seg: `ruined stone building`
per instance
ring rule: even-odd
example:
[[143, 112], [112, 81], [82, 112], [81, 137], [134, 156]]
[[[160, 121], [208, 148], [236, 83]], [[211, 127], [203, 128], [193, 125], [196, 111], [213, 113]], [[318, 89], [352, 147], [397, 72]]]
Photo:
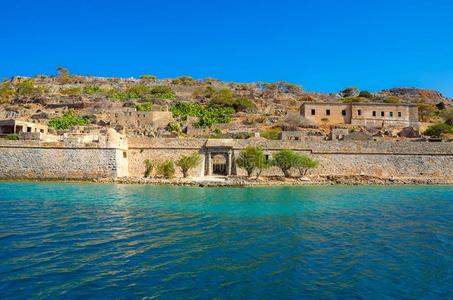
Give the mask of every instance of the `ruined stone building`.
[[361, 103], [309, 103], [307, 102], [302, 104], [300, 111], [300, 115], [307, 120], [314, 122], [318, 125], [325, 124], [331, 125], [342, 124], [348, 124], [369, 127], [382, 128], [386, 127], [401, 128], [408, 127], [419, 128], [418, 111], [418, 107], [413, 104]]
[[169, 111], [156, 111], [144, 112], [138, 111], [134, 108], [124, 108], [122, 109], [110, 111], [106, 113], [106, 120], [110, 126], [115, 126], [119, 125], [125, 128], [146, 128], [148, 125], [155, 128], [160, 127], [165, 127], [169, 123], [173, 121], [172, 113]]
[[8, 119], [6, 120], [0, 120], [0, 134], [4, 135], [7, 134], [18, 134], [23, 132], [26, 133], [48, 133], [48, 126], [41, 124], [22, 120], [12, 119]]

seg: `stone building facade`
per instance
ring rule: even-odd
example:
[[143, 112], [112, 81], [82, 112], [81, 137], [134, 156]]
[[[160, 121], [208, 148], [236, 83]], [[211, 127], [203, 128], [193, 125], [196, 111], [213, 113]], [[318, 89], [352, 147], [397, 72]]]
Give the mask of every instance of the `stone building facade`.
[[413, 104], [398, 104], [376, 103], [311, 103], [307, 102], [302, 104], [300, 111], [300, 115], [305, 119], [313, 122], [318, 125], [325, 124], [332, 125], [345, 124], [349, 124], [374, 128], [401, 128], [408, 127], [419, 128], [418, 111], [418, 107]]
[[0, 120], [0, 134], [4, 135], [7, 134], [11, 134], [30, 133], [44, 133], [44, 134], [48, 133], [48, 126], [38, 123], [20, 120], [14, 119], [9, 119], [5, 120]]
[[146, 126], [150, 126], [156, 128], [160, 127], [164, 127], [174, 120], [171, 111], [156, 111], [144, 112], [138, 111], [134, 108], [125, 108], [117, 110], [109, 111], [106, 115], [109, 125], [115, 126], [119, 125], [125, 128], [145, 128]]

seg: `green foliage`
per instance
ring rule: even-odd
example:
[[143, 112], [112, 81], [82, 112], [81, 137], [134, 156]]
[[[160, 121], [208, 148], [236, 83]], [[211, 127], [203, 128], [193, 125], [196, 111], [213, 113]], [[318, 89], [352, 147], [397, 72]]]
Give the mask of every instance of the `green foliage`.
[[39, 87], [34, 85], [34, 79], [30, 78], [31, 79], [27, 79], [20, 82], [16, 85], [16, 93], [19, 95], [33, 96], [42, 94], [45, 90], [45, 88], [43, 87]]
[[148, 81], [153, 81], [153, 82], [157, 80], [157, 76], [153, 75], [142, 75], [141, 74], [140, 79]]
[[280, 138], [281, 128], [277, 127], [275, 128], [273, 128], [265, 130], [261, 132], [260, 131], [260, 136], [269, 140], [279, 140]]
[[8, 102], [10, 99], [15, 93], [14, 88], [10, 81], [3, 81], [0, 85], [0, 104]]
[[141, 98], [145, 98], [149, 95], [151, 91], [150, 87], [143, 85], [136, 85], [132, 86], [129, 86], [127, 89], [127, 93], [130, 99], [131, 98], [135, 98], [133, 99]]
[[[249, 178], [256, 169], [261, 170], [265, 168], [269, 165], [267, 161], [264, 153], [262, 148], [258, 146], [248, 146], [244, 149], [243, 149], [236, 160], [236, 164], [241, 168], [245, 169]], [[262, 172], [259, 171], [258, 175]]]
[[349, 96], [351, 97], [346, 97], [342, 99], [342, 102], [345, 103], [353, 103], [368, 102], [368, 99], [363, 97], [359, 97]]
[[67, 88], [60, 90], [60, 93], [64, 95], [74, 96], [79, 95], [81, 94], [82, 90], [81, 88], [77, 87], [70, 87], [72, 88]]
[[66, 84], [73, 83], [77, 82], [80, 78], [79, 76], [75, 76], [70, 74], [69, 70], [61, 66], [60, 66], [58, 67], [57, 68], [57, 78], [60, 83]]
[[426, 135], [433, 137], [439, 137], [443, 134], [453, 134], [453, 126], [445, 123], [440, 123], [438, 124], [432, 125], [427, 128], [424, 133]]
[[235, 97], [230, 89], [225, 88], [225, 89], [216, 90], [209, 86], [204, 89], [198, 89], [194, 91], [194, 96], [197, 98], [211, 98], [210, 105], [217, 105], [225, 107], [230, 107], [237, 111], [246, 111], [250, 109], [254, 106], [252, 101], [245, 97]]
[[97, 86], [89, 85], [91, 86], [87, 86], [83, 87], [82, 91], [84, 94], [91, 95], [98, 93], [105, 93], [106, 91], [102, 88], [98, 86]]
[[78, 116], [74, 113], [75, 112], [71, 110], [67, 112], [66, 112], [60, 117], [54, 118], [50, 120], [48, 124], [49, 126], [59, 130], [64, 130], [68, 129], [73, 126], [80, 125], [85, 125], [89, 124], [89, 118], [87, 117], [82, 117]]
[[185, 120], [189, 116], [197, 117], [198, 121], [194, 125], [200, 128], [209, 127], [214, 124], [219, 123], [227, 123], [231, 121], [231, 117], [234, 112], [234, 109], [227, 107], [222, 107], [218, 105], [204, 105], [197, 103], [179, 102], [170, 108], [170, 110], [175, 118], [179, 118]]
[[363, 90], [364, 91], [360, 91], [359, 96], [360, 97], [366, 98], [368, 99], [372, 99], [373, 97], [373, 96], [369, 91]]
[[359, 94], [358, 89], [357, 87], [349, 87], [345, 89], [339, 92], [342, 97], [354, 97], [358, 95]]
[[148, 159], [147, 158], [144, 162], [145, 166], [145, 171], [144, 176], [145, 178], [150, 176], [151, 175], [153, 170], [156, 166], [156, 162], [152, 160]]
[[144, 103], [140, 103], [136, 104], [136, 107], [137, 111], [146, 112], [148, 112], [152, 110], [153, 105], [154, 104], [150, 102], [146, 102]]
[[273, 158], [273, 165], [274, 165], [280, 168], [284, 174], [285, 177], [290, 177], [290, 169], [298, 166], [298, 158], [299, 160], [298, 154], [291, 150], [287, 149], [282, 149], [275, 154]]
[[8, 140], [19, 140], [19, 136], [18, 135], [13, 133], [14, 134], [7, 134], [5, 138]]
[[233, 107], [235, 110], [236, 111], [247, 111], [253, 108], [254, 106], [253, 102], [249, 99], [246, 97], [239, 97], [234, 99]]
[[315, 168], [319, 165], [319, 162], [305, 155], [299, 154], [296, 153], [295, 161], [295, 165], [294, 167], [298, 169], [300, 174], [300, 176], [304, 176], [307, 174], [308, 170]]
[[167, 179], [171, 179], [174, 177], [175, 173], [175, 167], [173, 161], [169, 160], [165, 160], [165, 161], [158, 163], [157, 168], [157, 173]]
[[201, 156], [197, 153], [193, 152], [195, 153], [193, 153], [189, 155], [184, 155], [179, 158], [176, 162], [176, 165], [181, 168], [182, 173], [184, 178], [188, 177], [188, 173], [190, 169], [194, 168], [200, 164], [201, 162]]
[[425, 102], [419, 102], [417, 103], [418, 109], [419, 117], [421, 121], [428, 122], [436, 109], [436, 107], [434, 104]]
[[154, 86], [150, 91], [150, 95], [152, 98], [165, 99], [170, 99], [168, 100], [174, 99], [176, 95], [175, 94], [173, 90], [170, 87], [166, 86]]
[[386, 97], [383, 101], [385, 103], [400, 103], [401, 101], [399, 97], [395, 96], [390, 96]]
[[173, 80], [172, 79], [172, 84], [179, 85], [181, 85], [192, 86], [196, 84], [196, 81], [190, 76], [181, 76], [179, 77], [178, 77]]
[[257, 83], [257, 87], [275, 91], [278, 92], [292, 93], [297, 92], [302, 92], [303, 90], [300, 86], [295, 84], [283, 81], [277, 81], [279, 82], [269, 83]]
[[182, 131], [181, 128], [180, 124], [176, 122], [172, 122], [167, 125], [167, 130], [171, 132], [181, 133], [180, 132]]
[[443, 110], [440, 115], [444, 120], [445, 123], [449, 125], [453, 125], [453, 107], [450, 107], [450, 108]]
[[113, 89], [109, 89], [109, 90], [104, 91], [104, 93], [108, 99], [119, 101], [124, 101], [129, 99], [130, 98], [128, 93], [120, 90]]

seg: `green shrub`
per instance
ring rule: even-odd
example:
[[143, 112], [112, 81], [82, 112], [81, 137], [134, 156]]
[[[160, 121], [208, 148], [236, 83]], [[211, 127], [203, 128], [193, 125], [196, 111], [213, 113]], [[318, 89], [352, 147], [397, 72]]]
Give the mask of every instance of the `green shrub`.
[[260, 131], [260, 136], [269, 140], [279, 140], [280, 138], [281, 128], [277, 127], [275, 128], [273, 128], [265, 130], [261, 132]]
[[348, 98], [346, 97], [354, 97], [360, 94], [357, 87], [349, 87], [345, 89], [339, 92], [342, 97]]
[[285, 177], [290, 177], [290, 169], [299, 165], [298, 158], [299, 160], [298, 154], [291, 150], [287, 149], [282, 149], [275, 154], [273, 158], [272, 164], [280, 168], [284, 174]]
[[172, 79], [172, 84], [178, 85], [182, 85], [191, 86], [195, 85], [196, 81], [190, 76], [181, 76], [179, 77], [178, 77], [173, 80]]
[[400, 103], [401, 101], [399, 97], [395, 96], [390, 96], [386, 97], [383, 101], [385, 103]]
[[254, 106], [253, 102], [249, 99], [246, 97], [238, 97], [240, 98], [235, 98], [233, 105], [233, 107], [235, 110], [236, 111], [247, 111], [253, 108]]
[[428, 122], [432, 116], [435, 110], [436, 110], [436, 106], [434, 104], [425, 102], [417, 102], [419, 117], [420, 120], [424, 122]]
[[166, 86], [154, 86], [150, 91], [150, 95], [152, 98], [165, 99], [170, 99], [168, 100], [174, 99], [176, 95], [175, 94], [173, 90], [170, 87]]
[[443, 110], [440, 115], [444, 120], [445, 123], [449, 125], [453, 125], [453, 108], [451, 107], [447, 109], [445, 109]]
[[453, 126], [444, 123], [440, 123], [438, 124], [432, 125], [427, 128], [424, 133], [426, 135], [433, 137], [439, 137], [443, 134], [453, 134]]
[[112, 100], [123, 101], [127, 100], [130, 98], [128, 93], [120, 90], [113, 89], [109, 89], [109, 90], [104, 91], [104, 93], [106, 96], [108, 98]]
[[17, 83], [16, 88], [16, 93], [19, 95], [24, 95], [28, 96], [39, 95], [46, 91], [44, 87], [35, 86], [34, 83], [34, 79], [30, 78]]
[[231, 117], [234, 112], [233, 108], [218, 106], [220, 105], [204, 105], [197, 103], [179, 102], [170, 108], [174, 118], [180, 118], [178, 119], [186, 120], [188, 116], [197, 117], [198, 119], [194, 125], [201, 128], [205, 127], [209, 127], [214, 124], [219, 123], [227, 123], [231, 121]]
[[148, 159], [147, 158], [144, 162], [145, 166], [145, 171], [144, 176], [145, 178], [150, 176], [151, 175], [153, 170], [156, 166], [156, 162], [152, 160]]
[[150, 112], [152, 109], [153, 105], [154, 104], [150, 102], [146, 102], [144, 103], [140, 103], [136, 104], [136, 107], [137, 111], [146, 112]]
[[157, 76], [153, 75], [142, 75], [141, 74], [140, 79], [148, 81], [153, 81], [153, 82], [157, 80]]
[[7, 134], [5, 138], [8, 140], [19, 140], [19, 138], [18, 134], [14, 134], [15, 133], [11, 134]]
[[173, 178], [175, 173], [175, 169], [173, 161], [169, 160], [165, 160], [167, 161], [160, 162], [157, 166], [157, 173], [167, 179], [171, 179]]
[[182, 131], [181, 128], [180, 124], [175, 122], [172, 122], [167, 125], [167, 130], [171, 132], [181, 133], [180, 132]]
[[58, 130], [64, 130], [68, 129], [73, 126], [81, 125], [85, 125], [89, 124], [89, 118], [87, 117], [82, 117], [78, 116], [73, 112], [75, 111], [69, 111], [64, 113], [61, 117], [54, 118], [49, 121], [48, 125]]
[[363, 90], [364, 91], [360, 91], [359, 96], [360, 97], [366, 98], [368, 99], [372, 99], [373, 97], [373, 96], [369, 91]]
[[363, 97], [356, 97], [352, 96], [350, 97], [346, 97], [342, 99], [342, 102], [345, 103], [355, 103], [364, 102], [368, 102], [368, 99]]
[[264, 153], [262, 148], [258, 146], [248, 146], [240, 152], [240, 154], [236, 160], [236, 164], [241, 168], [245, 169], [249, 178], [252, 175], [254, 171], [258, 169], [258, 177], [261, 172], [261, 170], [265, 168], [269, 165], [267, 161]]
[[15, 93], [14, 87], [10, 81], [3, 81], [0, 85], [0, 104], [4, 103], [9, 102], [10, 99]]
[[82, 91], [84, 94], [93, 95], [91, 94], [102, 93], [106, 91], [102, 88], [98, 86], [89, 85], [91, 86], [87, 86], [83, 87]]
[[134, 99], [141, 98], [146, 98], [146, 96], [150, 94], [151, 90], [150, 87], [143, 85], [135, 85], [133, 86], [129, 86], [127, 89], [127, 93], [130, 99], [131, 98], [136, 98]]
[[301, 176], [305, 176], [310, 169], [312, 169], [316, 168], [319, 164], [319, 162], [305, 155], [299, 154], [296, 153], [295, 160], [295, 166], [293, 166], [299, 170], [300, 177]]
[[184, 155], [180, 157], [176, 163], [177, 166], [180, 167], [184, 178], [188, 177], [188, 173], [190, 169], [194, 168], [200, 164], [201, 162], [201, 156], [197, 153], [193, 152], [195, 153], [193, 153], [189, 155]]

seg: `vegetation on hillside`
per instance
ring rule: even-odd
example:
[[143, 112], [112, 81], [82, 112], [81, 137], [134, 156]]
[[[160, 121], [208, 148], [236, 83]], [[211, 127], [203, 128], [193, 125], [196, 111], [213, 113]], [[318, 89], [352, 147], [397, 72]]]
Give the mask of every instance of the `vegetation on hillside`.
[[48, 125], [58, 130], [66, 130], [72, 127], [73, 126], [82, 125], [86, 125], [90, 123], [89, 118], [85, 117], [77, 116], [74, 111], [70, 110], [70, 111], [66, 112], [60, 117], [54, 118], [49, 121]]
[[195, 122], [194, 126], [202, 128], [205, 127], [209, 127], [217, 123], [229, 123], [234, 112], [234, 109], [228, 107], [224, 107], [217, 105], [204, 105], [199, 103], [179, 102], [170, 108], [170, 110], [174, 117], [180, 119], [185, 120], [189, 117], [195, 117], [199, 119]]
[[176, 162], [176, 166], [180, 167], [184, 178], [188, 177], [189, 170], [198, 166], [201, 162], [201, 156], [197, 153], [195, 152], [189, 155], [184, 155], [179, 158]]

